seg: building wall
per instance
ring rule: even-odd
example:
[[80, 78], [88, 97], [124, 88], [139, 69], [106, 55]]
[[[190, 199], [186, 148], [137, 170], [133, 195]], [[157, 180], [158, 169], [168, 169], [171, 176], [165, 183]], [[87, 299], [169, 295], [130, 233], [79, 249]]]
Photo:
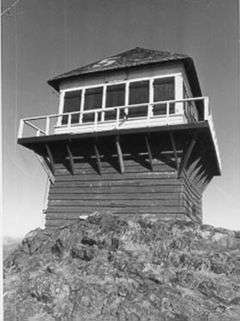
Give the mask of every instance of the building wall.
[[[129, 215], [152, 214], [159, 215], [163, 220], [171, 218], [191, 219], [201, 221], [201, 192], [196, 190], [189, 180], [188, 172], [184, 172], [183, 176], [178, 179], [175, 161], [167, 137], [163, 138], [160, 149], [160, 141], [155, 138], [150, 140], [153, 157], [153, 171], [151, 170], [146, 147], [142, 136], [133, 136], [120, 139], [123, 153], [125, 171], [121, 174], [119, 169], [118, 156], [113, 142], [110, 138], [106, 141], [98, 141], [99, 152], [101, 156], [101, 175], [99, 174], [96, 161], [90, 141], [77, 145], [71, 146], [74, 157], [74, 174], [71, 173], [69, 159], [62, 160], [60, 156], [55, 166], [55, 183], [50, 186], [48, 205], [46, 217], [46, 226], [53, 227], [72, 223], [81, 215], [89, 215], [95, 213], [110, 213], [118, 215]], [[182, 156], [179, 152], [179, 161]]]
[[133, 69], [126, 71], [121, 70], [117, 70], [105, 73], [99, 74], [92, 74], [94, 75], [88, 74], [87, 76], [83, 76], [76, 79], [68, 79], [63, 81], [60, 85], [60, 91], [72, 88], [75, 88], [83, 86], [89, 86], [107, 83], [112, 82], [117, 82], [135, 79], [140, 78], [159, 76], [163, 76], [171, 74], [181, 73], [186, 79], [186, 77], [183, 65], [180, 63], [173, 63], [169, 65], [150, 66], [141, 67], [140, 69]]
[[[127, 71], [114, 71], [98, 75], [93, 75], [83, 76], [73, 80], [64, 80], [60, 86], [60, 92], [59, 107], [58, 109], [59, 113], [63, 113], [63, 96], [65, 91], [72, 90], [80, 89], [84, 87], [101, 85], [106, 84], [110, 84], [132, 80], [159, 76], [160, 77], [176, 76], [175, 79], [175, 99], [179, 100], [183, 99], [183, 78], [185, 82], [187, 87], [189, 87], [188, 82], [184, 68], [181, 63], [176, 63], [165, 66], [147, 66], [140, 69], [134, 69]], [[176, 104], [176, 109], [178, 113], [183, 113], [183, 104], [181, 103]]]

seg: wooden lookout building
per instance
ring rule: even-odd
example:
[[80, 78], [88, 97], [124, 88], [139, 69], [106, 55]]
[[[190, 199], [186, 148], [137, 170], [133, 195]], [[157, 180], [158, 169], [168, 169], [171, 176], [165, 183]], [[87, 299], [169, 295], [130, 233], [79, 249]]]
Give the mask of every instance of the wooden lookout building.
[[59, 108], [56, 114], [21, 119], [19, 128], [18, 143], [35, 152], [42, 163], [51, 181], [48, 196], [48, 206], [46, 212], [46, 227], [56, 227], [73, 222], [83, 215], [89, 215], [96, 212], [123, 215], [156, 214], [165, 219], [172, 217], [188, 219], [202, 222], [202, 193], [213, 177], [221, 174], [221, 165], [208, 97], [203, 97], [193, 60], [189, 56], [154, 50], [143, 49], [137, 48], [112, 56], [53, 78], [47, 82], [59, 93]]

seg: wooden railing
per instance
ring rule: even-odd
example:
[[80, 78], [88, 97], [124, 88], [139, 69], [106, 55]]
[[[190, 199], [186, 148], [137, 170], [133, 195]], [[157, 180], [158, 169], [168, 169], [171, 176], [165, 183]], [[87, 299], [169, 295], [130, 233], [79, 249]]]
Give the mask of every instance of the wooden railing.
[[[183, 116], [185, 120], [185, 123], [190, 122], [189, 118], [195, 121], [208, 120], [210, 116], [208, 97], [195, 97], [193, 98], [189, 98], [177, 100], [160, 101], [152, 103], [144, 104], [127, 105], [102, 109], [97, 109], [57, 114], [53, 114], [41, 116], [25, 118], [20, 120], [18, 134], [18, 138], [25, 137], [24, 132], [26, 128], [34, 130], [35, 133], [27, 136], [37, 136], [57, 134], [57, 128], [65, 128], [70, 132], [73, 127], [79, 126], [92, 125], [92, 131], [98, 131], [99, 126], [104, 123], [111, 123], [115, 129], [119, 129], [122, 122], [135, 121], [141, 119], [141, 124], [144, 120], [145, 124], [151, 125], [151, 121], [160, 118], [165, 119], [167, 125], [169, 119], [178, 116]], [[195, 116], [191, 109], [185, 107], [188, 102], [194, 107], [197, 103], [201, 103], [202, 114], [201, 118]], [[107, 120], [106, 115], [110, 112], [114, 113], [114, 119]], [[91, 121], [85, 121], [83, 118], [90, 115], [93, 116]], [[144, 114], [139, 117], [137, 113], [144, 109]], [[77, 123], [73, 118], [76, 115], [78, 115]], [[63, 116], [67, 119], [66, 123], [63, 123]]]

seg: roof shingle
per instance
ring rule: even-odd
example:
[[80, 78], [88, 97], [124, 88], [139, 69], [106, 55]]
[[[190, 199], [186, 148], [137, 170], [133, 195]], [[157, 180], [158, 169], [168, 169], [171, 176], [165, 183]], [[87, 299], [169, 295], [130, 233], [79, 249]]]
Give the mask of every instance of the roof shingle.
[[179, 60], [184, 59], [189, 57], [185, 55], [155, 50], [146, 49], [138, 47], [135, 48], [100, 60], [95, 62], [68, 72], [55, 77], [52, 80], [60, 79], [68, 77], [77, 76], [83, 74], [102, 71], [122, 68], [140, 65], [152, 63], [157, 62], [161, 62], [173, 60]]
[[191, 57], [183, 54], [172, 53], [164, 51], [154, 50], [137, 47], [136, 48], [122, 52], [118, 54], [99, 60], [93, 63], [87, 65], [62, 74], [55, 77], [49, 80], [47, 83], [57, 90], [59, 90], [59, 85], [62, 80], [83, 75], [106, 71], [108, 71], [120, 69], [146, 65], [160, 63], [164, 63], [178, 61], [183, 61], [186, 71], [192, 78], [194, 82], [197, 87], [194, 91], [201, 92], [195, 68]]

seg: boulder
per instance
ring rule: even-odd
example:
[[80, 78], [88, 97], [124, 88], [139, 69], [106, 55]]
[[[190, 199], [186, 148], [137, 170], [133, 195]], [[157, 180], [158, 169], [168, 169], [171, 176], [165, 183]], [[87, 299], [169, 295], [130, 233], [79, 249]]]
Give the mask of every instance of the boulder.
[[201, 225], [187, 221], [169, 220], [165, 222], [155, 217], [145, 215], [138, 217], [125, 218], [108, 214], [102, 215], [96, 213], [70, 226], [64, 226], [56, 230], [38, 229], [28, 233], [20, 245], [4, 260], [4, 297], [5, 321], [25, 320], [30, 321], [75, 321], [79, 320], [90, 321], [96, 320], [103, 321], [155, 321], [159, 320], [170, 321], [239, 321], [240, 307], [240, 233], [207, 225]]

